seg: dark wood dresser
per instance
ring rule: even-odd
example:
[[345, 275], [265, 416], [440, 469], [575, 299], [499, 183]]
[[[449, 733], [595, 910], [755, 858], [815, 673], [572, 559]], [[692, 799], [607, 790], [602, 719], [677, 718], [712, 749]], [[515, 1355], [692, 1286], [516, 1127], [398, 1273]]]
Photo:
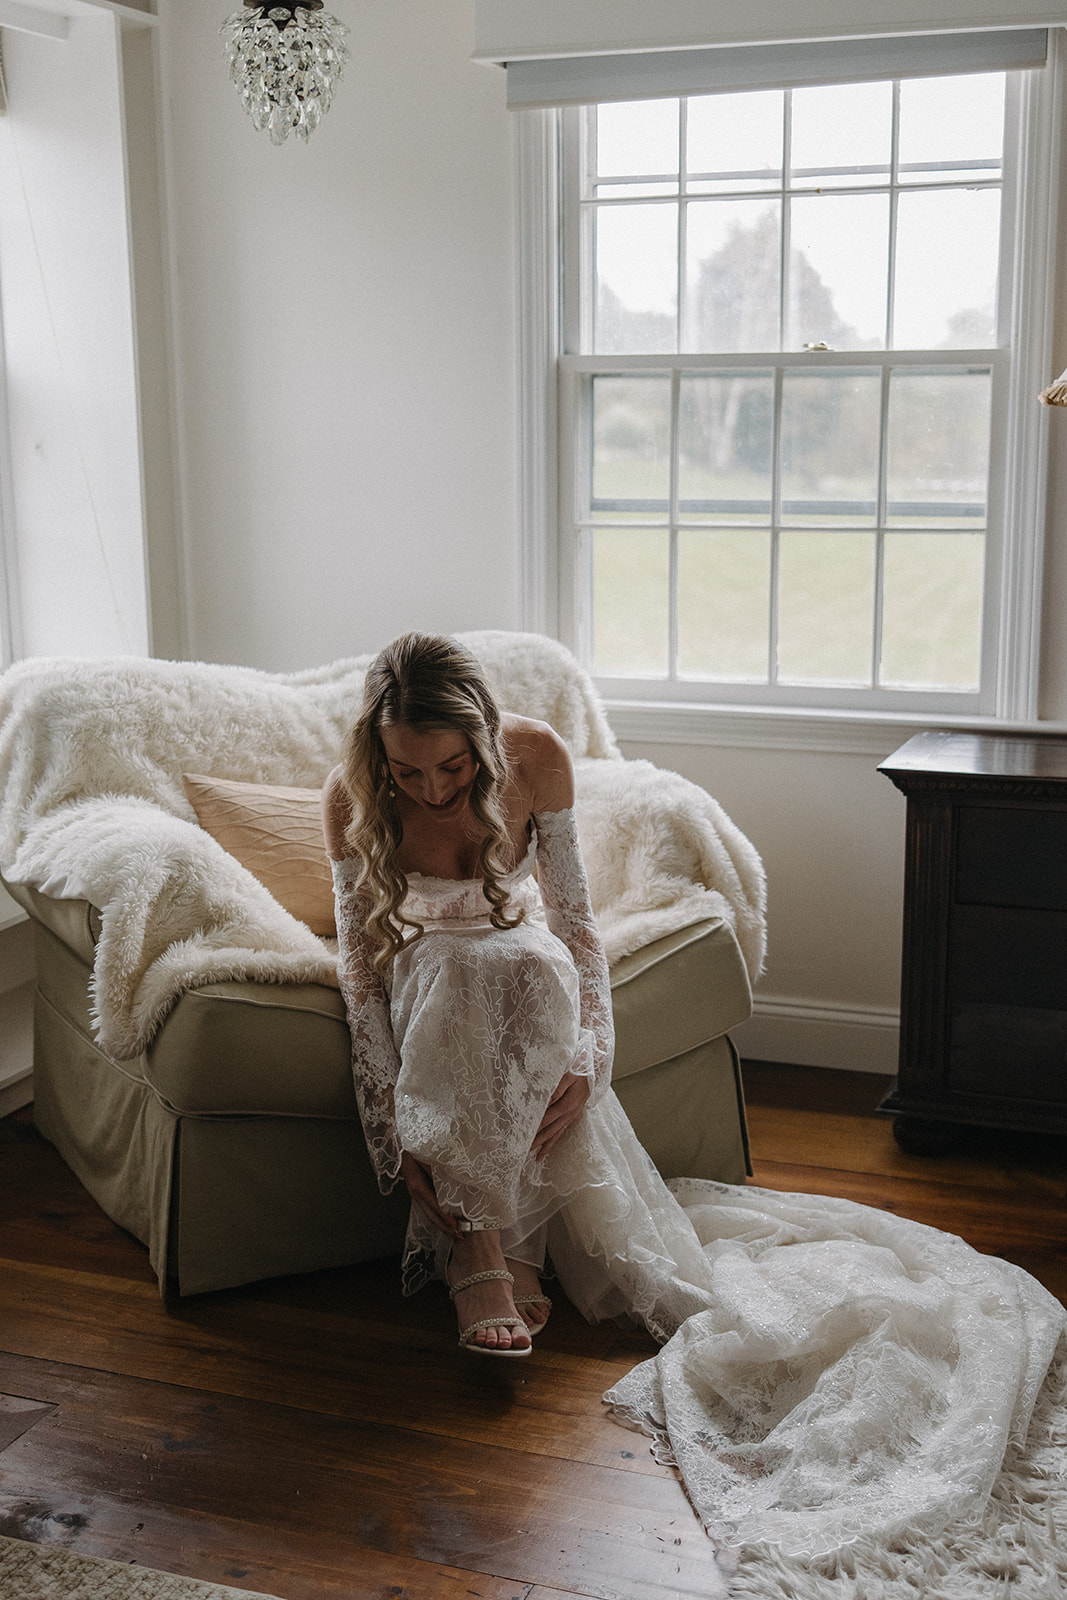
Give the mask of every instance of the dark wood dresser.
[[882, 1108], [895, 1113], [894, 1134], [904, 1150], [929, 1153], [948, 1147], [962, 1124], [1067, 1134], [1067, 738], [927, 732], [911, 739], [878, 767], [907, 796], [907, 821], [899, 1077]]

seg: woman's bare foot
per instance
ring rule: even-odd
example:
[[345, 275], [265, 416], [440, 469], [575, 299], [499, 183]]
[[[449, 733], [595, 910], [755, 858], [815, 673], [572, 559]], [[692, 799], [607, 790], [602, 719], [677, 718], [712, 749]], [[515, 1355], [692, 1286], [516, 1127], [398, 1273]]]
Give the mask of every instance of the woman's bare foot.
[[[492, 1351], [528, 1351], [531, 1346], [524, 1319], [516, 1309], [511, 1286], [505, 1278], [494, 1278], [471, 1285], [454, 1296], [460, 1330], [485, 1319], [500, 1318], [513, 1319], [514, 1327], [501, 1326], [478, 1329], [467, 1342]], [[485, 1230], [464, 1235], [453, 1244], [446, 1275], [450, 1286], [481, 1272], [506, 1268], [497, 1232]]]
[[532, 1265], [508, 1257], [505, 1264], [514, 1276], [512, 1291], [514, 1301], [524, 1320], [532, 1330], [538, 1330], [547, 1322], [551, 1306], [542, 1289], [538, 1273]]

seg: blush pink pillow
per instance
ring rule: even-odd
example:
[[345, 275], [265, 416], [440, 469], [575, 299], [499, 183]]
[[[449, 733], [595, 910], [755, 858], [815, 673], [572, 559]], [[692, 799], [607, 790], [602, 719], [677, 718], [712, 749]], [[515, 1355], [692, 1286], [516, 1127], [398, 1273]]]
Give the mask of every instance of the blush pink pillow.
[[331, 869], [326, 855], [321, 820], [321, 790], [257, 784], [184, 773], [183, 784], [201, 827], [258, 879], [286, 910], [320, 936], [334, 936], [336, 932]]

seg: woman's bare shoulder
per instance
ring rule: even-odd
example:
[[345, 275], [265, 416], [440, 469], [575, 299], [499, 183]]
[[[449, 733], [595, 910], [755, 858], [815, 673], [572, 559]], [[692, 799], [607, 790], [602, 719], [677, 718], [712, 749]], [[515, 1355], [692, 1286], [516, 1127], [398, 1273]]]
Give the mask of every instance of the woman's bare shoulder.
[[502, 730], [510, 762], [522, 787], [530, 795], [530, 811], [566, 809], [574, 803], [574, 780], [570, 755], [562, 739], [548, 723], [530, 718], [509, 715], [504, 717]]
[[341, 859], [349, 853], [345, 837], [352, 815], [351, 799], [343, 778], [342, 766], [338, 765], [328, 775], [322, 788], [322, 820], [327, 852], [333, 859]]

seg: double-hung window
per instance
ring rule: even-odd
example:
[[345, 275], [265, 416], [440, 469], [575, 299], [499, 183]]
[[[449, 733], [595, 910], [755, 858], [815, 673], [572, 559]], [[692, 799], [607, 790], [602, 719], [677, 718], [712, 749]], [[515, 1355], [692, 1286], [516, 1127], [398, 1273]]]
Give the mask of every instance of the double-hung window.
[[1034, 715], [1043, 509], [1043, 430], [1036, 392], [1048, 379], [1052, 69], [867, 72], [860, 81], [837, 81], [807, 68], [802, 81], [571, 106], [562, 112], [558, 505], [558, 628], [615, 698], [1023, 717]]

